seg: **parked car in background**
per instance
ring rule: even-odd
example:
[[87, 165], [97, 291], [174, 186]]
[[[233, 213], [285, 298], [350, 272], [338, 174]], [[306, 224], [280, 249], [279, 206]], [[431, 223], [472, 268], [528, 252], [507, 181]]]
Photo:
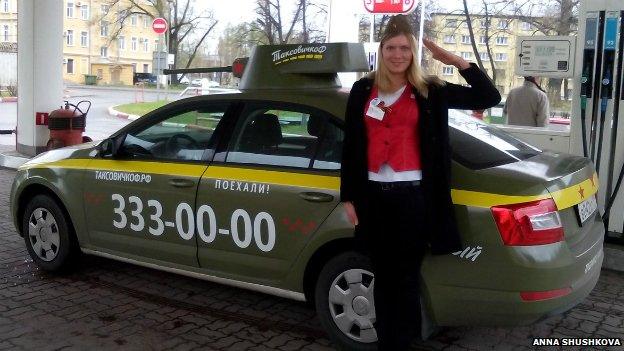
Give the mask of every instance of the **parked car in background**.
[[157, 80], [156, 76], [150, 73], [134, 73], [133, 76], [133, 84], [142, 83], [156, 84]]

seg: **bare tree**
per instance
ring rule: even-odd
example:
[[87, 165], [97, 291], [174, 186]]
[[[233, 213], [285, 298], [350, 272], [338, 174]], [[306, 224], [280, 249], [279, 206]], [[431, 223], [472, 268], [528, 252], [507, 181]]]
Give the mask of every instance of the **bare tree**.
[[284, 44], [289, 43], [294, 33], [295, 26], [301, 19], [302, 5], [303, 1], [298, 2], [288, 29], [285, 32], [286, 24], [282, 19], [282, 8], [280, 0], [256, 0], [256, 13], [257, 17], [254, 23], [255, 30], [262, 33], [265, 36], [267, 44]]
[[[218, 22], [214, 17], [211, 11], [205, 10], [198, 13], [193, 6], [193, 0], [113, 0], [109, 1], [110, 8], [118, 7], [118, 15], [114, 22], [115, 29], [110, 37], [111, 41], [118, 37], [132, 15], [143, 15], [152, 18], [161, 17], [167, 19], [169, 24], [168, 33], [169, 42], [168, 53], [175, 55], [174, 68], [188, 68], [196, 57], [198, 50]], [[182, 43], [190, 43], [193, 48], [184, 64], [179, 62], [182, 44]], [[173, 83], [178, 83], [177, 76], [172, 76]]]

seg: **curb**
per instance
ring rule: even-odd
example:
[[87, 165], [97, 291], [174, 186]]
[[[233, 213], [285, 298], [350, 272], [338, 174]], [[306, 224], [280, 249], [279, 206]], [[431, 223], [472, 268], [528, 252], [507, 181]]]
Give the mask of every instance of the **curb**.
[[2, 97], [4, 98], [0, 98], [0, 103], [13, 103], [18, 101], [18, 97]]
[[124, 113], [116, 110], [115, 111], [115, 106], [110, 106], [108, 109], [109, 116], [110, 115], [114, 117], [125, 119], [133, 121], [141, 117], [140, 116], [131, 114]]

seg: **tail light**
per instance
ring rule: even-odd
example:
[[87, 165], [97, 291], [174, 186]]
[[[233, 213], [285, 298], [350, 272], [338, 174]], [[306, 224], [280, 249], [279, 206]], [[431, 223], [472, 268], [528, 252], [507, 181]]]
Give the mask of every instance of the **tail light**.
[[563, 240], [564, 236], [560, 218], [555, 204], [552, 199], [539, 200], [541, 201], [493, 207], [491, 209], [504, 244], [508, 246], [527, 246], [548, 244], [558, 242]]
[[546, 291], [539, 291], [521, 292], [520, 294], [522, 301], [537, 301], [550, 299], [560, 297], [567, 295], [572, 292], [572, 289], [569, 287], [565, 288]]

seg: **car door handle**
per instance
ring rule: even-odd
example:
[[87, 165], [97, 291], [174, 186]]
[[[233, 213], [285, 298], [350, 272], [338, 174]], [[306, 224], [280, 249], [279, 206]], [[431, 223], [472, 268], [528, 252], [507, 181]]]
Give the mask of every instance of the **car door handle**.
[[334, 196], [329, 194], [314, 192], [303, 192], [298, 194], [300, 197], [307, 201], [314, 202], [330, 202], [334, 200]]
[[169, 180], [169, 184], [175, 187], [182, 188], [186, 188], [195, 186], [195, 182], [191, 180], [183, 179], [178, 179], [174, 178]]

